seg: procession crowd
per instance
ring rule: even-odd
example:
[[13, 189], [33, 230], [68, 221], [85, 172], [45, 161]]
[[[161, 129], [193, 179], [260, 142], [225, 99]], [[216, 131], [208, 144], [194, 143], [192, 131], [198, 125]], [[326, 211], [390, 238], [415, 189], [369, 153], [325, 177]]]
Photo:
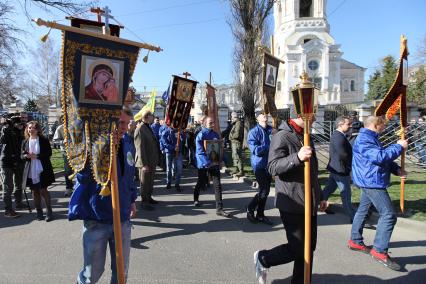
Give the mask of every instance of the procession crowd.
[[[318, 163], [313, 139], [310, 146], [303, 145], [304, 123], [303, 118], [293, 115], [274, 130], [268, 123], [268, 116], [261, 112], [256, 112], [257, 125], [248, 131], [247, 142], [250, 153], [251, 166], [258, 185], [258, 191], [246, 206], [246, 217], [251, 223], [274, 224], [265, 214], [265, 207], [273, 178], [275, 182], [275, 206], [279, 211], [288, 242], [270, 249], [259, 250], [254, 253], [256, 277], [259, 283], [266, 283], [267, 270], [274, 266], [294, 262], [293, 274], [291, 283], [303, 283], [304, 269], [304, 183], [304, 162], [310, 160], [312, 206], [311, 241], [311, 258], [316, 247], [317, 233], [317, 211], [334, 214], [329, 208], [327, 200], [335, 190], [339, 189], [344, 210], [352, 226], [348, 243], [349, 250], [368, 254], [377, 261], [394, 270], [401, 270], [400, 265], [388, 255], [389, 243], [397, 218], [387, 190], [391, 173], [406, 178], [406, 173], [394, 162], [408, 146], [407, 140], [401, 140], [385, 148], [379, 140], [379, 134], [384, 130], [385, 118], [370, 115], [362, 125], [355, 115], [338, 117], [335, 122], [335, 130], [331, 137], [327, 170], [331, 173], [322, 191], [318, 177]], [[166, 171], [166, 189], [181, 191], [180, 184], [185, 160], [198, 171], [198, 179], [193, 192], [193, 206], [201, 207], [200, 194], [212, 182], [215, 196], [216, 214], [226, 218], [233, 217], [224, 208], [220, 170], [221, 162], [214, 151], [210, 151], [206, 146], [211, 141], [221, 142], [221, 135], [214, 131], [214, 119], [205, 116], [184, 131], [173, 129], [147, 110], [142, 113], [140, 121], [134, 121], [131, 110], [124, 106], [121, 114], [115, 142], [119, 145], [117, 155], [117, 169], [124, 264], [127, 276], [129, 264], [131, 233], [131, 218], [135, 216], [137, 209], [149, 211], [155, 210], [158, 201], [153, 198], [155, 173], [159, 167]], [[16, 211], [29, 208], [29, 203], [23, 201], [23, 189], [30, 187], [33, 197], [37, 220], [54, 220], [48, 188], [55, 180], [50, 159], [52, 152], [49, 140], [43, 136], [40, 126], [36, 121], [27, 122], [26, 114], [22, 113], [3, 121], [0, 140], [0, 161], [5, 217], [20, 217]], [[96, 283], [103, 274], [108, 244], [111, 252], [111, 283], [117, 283], [117, 276], [111, 196], [99, 196], [102, 186], [96, 183], [88, 165], [71, 179], [73, 174], [69, 167], [63, 143], [64, 131], [62, 125], [57, 128], [53, 139], [62, 143], [66, 182], [65, 196], [70, 196], [68, 220], [83, 219], [83, 267], [77, 277], [77, 283]], [[230, 142], [232, 151], [232, 159], [238, 176], [244, 176], [242, 157], [244, 127], [236, 113], [232, 113], [230, 127], [223, 133]], [[375, 239], [371, 247], [364, 243], [363, 230], [373, 206], [379, 215]], [[351, 202], [351, 182], [361, 189], [360, 205], [356, 209]], [[41, 205], [43, 197], [47, 210], [45, 218]], [[12, 193], [15, 199], [15, 208], [12, 203]]]

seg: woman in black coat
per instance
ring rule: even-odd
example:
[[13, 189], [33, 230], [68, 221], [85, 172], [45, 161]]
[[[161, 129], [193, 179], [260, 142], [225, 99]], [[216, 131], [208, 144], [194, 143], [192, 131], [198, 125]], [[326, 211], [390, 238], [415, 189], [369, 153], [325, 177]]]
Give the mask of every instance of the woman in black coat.
[[25, 160], [25, 165], [23, 179], [23, 189], [27, 186], [32, 190], [38, 220], [44, 220], [43, 211], [41, 207], [41, 196], [44, 198], [47, 210], [46, 219], [47, 223], [53, 219], [50, 194], [46, 188], [49, 186], [55, 181], [53, 169], [50, 159], [52, 155], [52, 150], [48, 139], [43, 136], [40, 124], [36, 121], [27, 122], [27, 126], [25, 130], [25, 140], [23, 141], [21, 155], [22, 159]]

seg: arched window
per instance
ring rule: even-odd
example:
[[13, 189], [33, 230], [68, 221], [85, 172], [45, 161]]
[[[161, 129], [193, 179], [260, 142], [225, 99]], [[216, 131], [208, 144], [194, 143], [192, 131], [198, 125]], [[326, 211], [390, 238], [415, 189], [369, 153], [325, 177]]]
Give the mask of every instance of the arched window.
[[344, 80], [344, 91], [347, 92], [349, 91], [349, 84], [348, 80]]

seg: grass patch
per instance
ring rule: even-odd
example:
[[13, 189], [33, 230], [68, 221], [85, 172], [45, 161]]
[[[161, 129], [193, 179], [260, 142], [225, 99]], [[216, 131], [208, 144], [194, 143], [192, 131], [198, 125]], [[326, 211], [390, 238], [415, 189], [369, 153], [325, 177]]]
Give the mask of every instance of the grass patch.
[[[426, 176], [425, 169], [418, 167], [407, 168], [408, 176], [405, 186], [405, 209], [408, 214], [410, 219], [422, 221], [426, 221]], [[391, 180], [391, 185], [388, 189], [389, 194], [394, 205], [396, 211], [399, 211], [400, 205], [399, 206], [400, 198], [400, 178], [392, 175]], [[253, 171], [250, 164], [250, 153], [248, 149], [243, 151], [243, 165], [246, 177], [254, 181], [255, 179]], [[231, 149], [225, 149], [224, 153], [228, 168], [232, 170], [237, 169], [233, 166]], [[352, 185], [352, 201], [355, 205], [359, 205], [360, 191], [356, 186]], [[325, 170], [319, 170], [319, 179], [322, 189], [326, 184], [329, 173]], [[336, 192], [330, 196], [329, 201], [332, 203], [342, 203], [337, 189]], [[274, 187], [274, 181], [272, 185]]]
[[56, 172], [63, 171], [64, 169], [64, 163], [62, 153], [59, 149], [52, 149], [52, 151], [51, 162], [53, 167], [53, 171]]

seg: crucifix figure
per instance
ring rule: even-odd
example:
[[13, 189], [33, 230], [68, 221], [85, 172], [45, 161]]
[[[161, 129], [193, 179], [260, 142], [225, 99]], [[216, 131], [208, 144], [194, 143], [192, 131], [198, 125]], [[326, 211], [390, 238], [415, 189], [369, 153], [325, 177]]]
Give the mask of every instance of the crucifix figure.
[[111, 11], [108, 7], [109, 6], [105, 6], [103, 13], [103, 15], [105, 19], [105, 27], [104, 34], [111, 35], [109, 25], [109, 19], [112, 18]]
[[94, 143], [98, 146], [99, 155], [100, 153], [101, 155], [102, 151], [103, 146], [107, 143], [100, 137], [101, 138]]

